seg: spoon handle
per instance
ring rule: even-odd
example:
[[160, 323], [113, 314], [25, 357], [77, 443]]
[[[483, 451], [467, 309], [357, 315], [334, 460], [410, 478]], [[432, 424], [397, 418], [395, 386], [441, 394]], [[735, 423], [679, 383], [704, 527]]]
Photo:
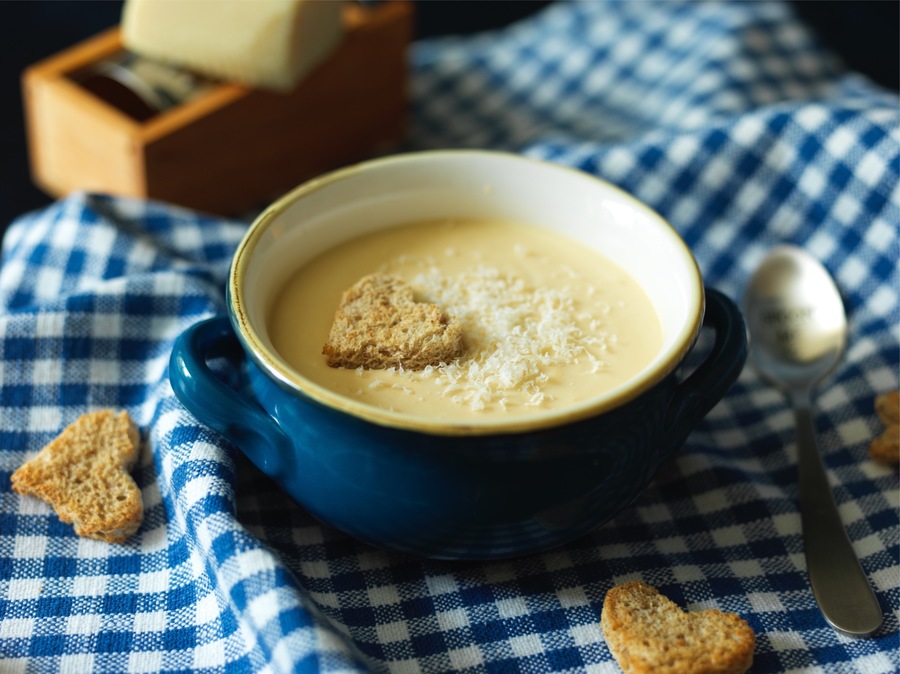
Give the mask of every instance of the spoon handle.
[[816, 442], [811, 405], [795, 406], [795, 420], [797, 429], [801, 519], [807, 571], [814, 596], [827, 621], [836, 629], [849, 635], [863, 636], [874, 632], [882, 622], [882, 611], [843, 526]]

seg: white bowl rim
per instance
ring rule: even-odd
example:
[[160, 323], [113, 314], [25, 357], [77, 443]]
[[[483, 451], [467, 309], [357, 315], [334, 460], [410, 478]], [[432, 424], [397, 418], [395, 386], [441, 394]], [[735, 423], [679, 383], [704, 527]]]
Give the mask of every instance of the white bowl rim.
[[[405, 152], [369, 160], [331, 171], [301, 184], [276, 200], [256, 217], [234, 253], [227, 286], [228, 306], [232, 324], [249, 355], [255, 364], [284, 388], [313, 400], [326, 407], [380, 426], [442, 436], [479, 436], [529, 432], [558, 427], [601, 415], [632, 401], [652, 388], [678, 367], [693, 346], [701, 329], [705, 308], [704, 286], [700, 270], [690, 250], [672, 225], [658, 213], [631, 194], [595, 175], [561, 164], [504, 151], [462, 149]], [[269, 225], [296, 200], [360, 172], [372, 170], [391, 163], [438, 159], [445, 157], [479, 156], [500, 157], [539, 164], [570, 172], [578, 178], [598, 182], [661, 224], [667, 225], [661, 230], [669, 233], [673, 251], [680, 253], [690, 269], [694, 288], [686, 319], [664, 357], [629, 381], [627, 385], [579, 403], [529, 416], [505, 420], [498, 416], [491, 421], [470, 423], [420, 417], [379, 408], [334, 392], [289, 368], [271, 350], [254, 327], [244, 306], [241, 281], [257, 244]]]

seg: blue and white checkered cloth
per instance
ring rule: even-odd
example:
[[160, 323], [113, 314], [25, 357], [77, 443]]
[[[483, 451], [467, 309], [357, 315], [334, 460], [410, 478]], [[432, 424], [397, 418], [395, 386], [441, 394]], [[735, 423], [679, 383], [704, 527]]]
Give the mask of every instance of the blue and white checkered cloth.
[[[781, 2], [597, 2], [551, 6], [536, 16], [496, 33], [416, 43], [411, 51], [413, 114], [409, 148], [484, 147], [518, 151], [595, 173], [637, 195], [671, 221], [693, 250], [708, 284], [738, 299], [763, 253], [779, 242], [801, 245], [826, 264], [844, 293], [852, 327], [848, 357], [817, 398], [817, 437], [846, 527], [887, 617], [873, 639], [844, 638], [827, 626], [807, 586], [798, 510], [793, 419], [783, 399], [749, 368], [632, 508], [588, 536], [547, 554], [491, 563], [426, 561], [372, 549], [320, 524], [285, 496], [222, 438], [198, 424], [177, 402], [167, 381], [167, 362], [174, 339], [188, 325], [224, 310], [224, 286], [231, 254], [248, 225], [156, 204], [81, 193], [17, 220], [5, 237], [0, 291], [0, 672], [618, 672], [598, 625], [603, 596], [614, 584], [637, 578], [654, 585], [685, 609], [715, 607], [741, 615], [758, 634], [753, 672], [894, 672], [900, 670], [898, 474], [867, 459], [868, 442], [882, 430], [871, 404], [876, 394], [899, 387], [900, 287], [898, 276], [900, 209], [900, 100], [845, 69]], [[126, 408], [142, 429], [145, 448], [135, 474], [147, 507], [144, 525], [124, 546], [80, 539], [40, 501], [11, 492], [9, 475], [79, 415], [102, 407]]]

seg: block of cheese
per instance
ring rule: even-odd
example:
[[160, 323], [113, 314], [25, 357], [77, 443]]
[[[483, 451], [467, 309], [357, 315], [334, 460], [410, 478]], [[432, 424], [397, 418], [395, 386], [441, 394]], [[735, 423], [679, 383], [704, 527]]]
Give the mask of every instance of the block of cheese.
[[180, 66], [206, 76], [242, 83], [259, 88], [285, 92], [292, 90], [303, 77], [330, 54], [340, 41], [342, 34], [342, 1], [332, 0], [126, 0], [122, 17], [122, 35], [125, 48], [145, 57]]

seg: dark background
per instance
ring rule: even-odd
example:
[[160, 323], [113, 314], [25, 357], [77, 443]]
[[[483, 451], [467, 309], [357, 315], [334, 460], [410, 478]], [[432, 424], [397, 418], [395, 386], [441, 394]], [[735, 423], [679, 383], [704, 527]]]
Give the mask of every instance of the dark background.
[[[0, 0], [0, 146], [0, 236], [10, 221], [20, 214], [48, 203], [51, 199], [32, 185], [29, 175], [19, 79], [26, 66], [62, 50], [119, 22], [123, 3], [119, 0]], [[864, 73], [882, 85], [897, 90], [900, 84], [900, 3], [895, 0], [796, 0], [794, 4], [798, 13], [854, 69]], [[418, 0], [416, 10], [416, 37], [475, 32], [500, 27], [542, 9], [550, 0]]]

